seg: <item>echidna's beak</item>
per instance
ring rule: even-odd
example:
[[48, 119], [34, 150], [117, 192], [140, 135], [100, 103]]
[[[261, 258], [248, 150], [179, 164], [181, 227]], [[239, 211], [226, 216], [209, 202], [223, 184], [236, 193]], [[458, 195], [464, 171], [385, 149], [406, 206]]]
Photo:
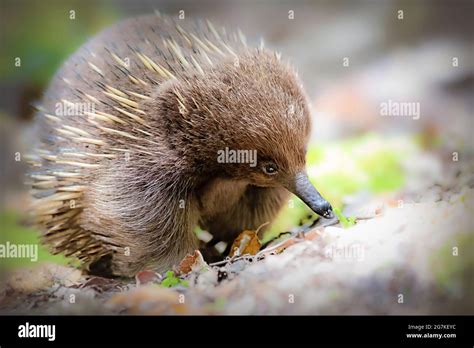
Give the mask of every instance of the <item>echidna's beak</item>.
[[291, 183], [290, 182], [287, 188], [288, 190], [293, 193], [297, 196], [310, 208], [316, 213], [321, 216], [328, 219], [333, 218], [334, 214], [330, 203], [324, 199], [321, 195], [311, 183], [306, 173], [304, 172], [298, 172], [295, 176]]

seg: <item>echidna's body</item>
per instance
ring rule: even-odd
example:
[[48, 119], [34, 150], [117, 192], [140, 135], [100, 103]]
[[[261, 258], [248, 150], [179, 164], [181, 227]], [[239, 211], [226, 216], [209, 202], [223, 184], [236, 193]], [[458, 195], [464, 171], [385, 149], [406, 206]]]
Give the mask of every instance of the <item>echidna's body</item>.
[[[272, 219], [284, 202], [288, 189], [299, 194], [318, 213], [331, 210], [304, 177], [305, 150], [310, 124], [305, 98], [292, 70], [280, 61], [275, 53], [246, 47], [243, 36], [218, 31], [210, 24], [185, 30], [167, 18], [156, 16], [146, 16], [125, 21], [103, 32], [86, 44], [68, 60], [54, 78], [44, 98], [38, 118], [42, 134], [33, 169], [33, 211], [43, 231], [43, 239], [55, 251], [78, 257], [91, 271], [120, 275], [132, 275], [144, 268], [167, 269], [198, 246], [193, 230], [197, 224], [219, 238], [228, 240], [244, 229], [253, 229]], [[254, 169], [247, 164], [217, 163], [217, 151], [227, 148], [257, 150], [259, 165]], [[269, 163], [278, 167], [277, 175], [262, 172], [262, 166]], [[299, 192], [305, 186], [313, 195]], [[82, 107], [81, 112], [69, 112]]]

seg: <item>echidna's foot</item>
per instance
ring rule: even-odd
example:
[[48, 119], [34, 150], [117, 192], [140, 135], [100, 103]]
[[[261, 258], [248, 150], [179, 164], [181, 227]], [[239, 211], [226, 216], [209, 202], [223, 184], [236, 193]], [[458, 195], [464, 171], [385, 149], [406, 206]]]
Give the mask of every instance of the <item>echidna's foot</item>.
[[[223, 242], [219, 240], [214, 238], [214, 239], [210, 241], [207, 243], [201, 242], [200, 247], [199, 245], [199, 250], [203, 256], [204, 260], [208, 263], [212, 263], [221, 261], [228, 255], [227, 250], [221, 251], [223, 250], [219, 251], [216, 247], [217, 244]], [[231, 245], [231, 243], [225, 242], [227, 246]]]
[[95, 261], [90, 264], [88, 270], [90, 274], [103, 277], [113, 277], [114, 275], [112, 271], [112, 254], [107, 254]]

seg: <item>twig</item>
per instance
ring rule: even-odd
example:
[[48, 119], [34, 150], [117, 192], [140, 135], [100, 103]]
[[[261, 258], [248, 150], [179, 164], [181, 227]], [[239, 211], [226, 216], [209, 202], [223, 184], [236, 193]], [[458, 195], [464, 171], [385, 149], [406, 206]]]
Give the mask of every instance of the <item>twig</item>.
[[224, 264], [230, 263], [243, 259], [249, 259], [253, 258], [259, 254], [253, 255], [246, 254], [244, 255], [238, 256], [234, 256], [230, 258], [227, 258], [221, 261], [219, 261], [209, 264], [209, 266], [216, 266]]
[[[234, 262], [243, 259], [252, 259], [256, 258], [281, 247], [290, 240], [294, 239], [297, 241], [302, 239], [297, 236], [301, 233], [305, 234], [309, 231], [302, 231], [300, 230], [295, 233], [287, 232], [283, 232], [278, 235], [274, 240], [283, 234], [290, 233], [293, 235], [289, 238], [273, 246], [260, 250], [257, 254], [253, 255], [247, 254], [239, 256], [234, 256], [221, 261], [215, 262], [208, 265], [211, 266], [217, 266]], [[340, 221], [336, 218], [322, 223], [311, 228], [311, 230], [337, 225]], [[356, 221], [359, 220], [369, 220], [377, 216], [370, 217], [364, 216], [362, 217], [355, 217]], [[267, 245], [272, 242], [273, 241], [268, 241]], [[321, 234], [317, 230], [316, 233]], [[262, 224], [259, 228], [263, 226]]]

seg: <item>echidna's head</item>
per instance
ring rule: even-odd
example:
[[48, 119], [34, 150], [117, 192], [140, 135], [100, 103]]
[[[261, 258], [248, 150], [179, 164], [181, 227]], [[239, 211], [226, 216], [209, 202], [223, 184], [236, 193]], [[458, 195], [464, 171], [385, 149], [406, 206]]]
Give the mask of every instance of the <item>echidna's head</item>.
[[311, 128], [311, 119], [305, 95], [293, 69], [281, 62], [277, 54], [259, 49], [245, 52], [237, 57], [231, 58], [205, 70], [205, 74], [195, 74], [186, 81], [175, 81], [171, 92], [172, 98], [162, 97], [162, 102], [169, 100], [167, 109], [174, 109], [173, 117], [167, 125], [168, 133], [174, 148], [181, 152], [181, 156], [189, 158], [192, 164], [210, 176], [220, 176], [241, 180], [247, 180], [251, 184], [264, 187], [274, 187], [283, 186], [303, 200], [313, 211], [327, 218], [332, 217], [332, 206], [322, 197], [309, 181], [305, 169], [306, 150]]

